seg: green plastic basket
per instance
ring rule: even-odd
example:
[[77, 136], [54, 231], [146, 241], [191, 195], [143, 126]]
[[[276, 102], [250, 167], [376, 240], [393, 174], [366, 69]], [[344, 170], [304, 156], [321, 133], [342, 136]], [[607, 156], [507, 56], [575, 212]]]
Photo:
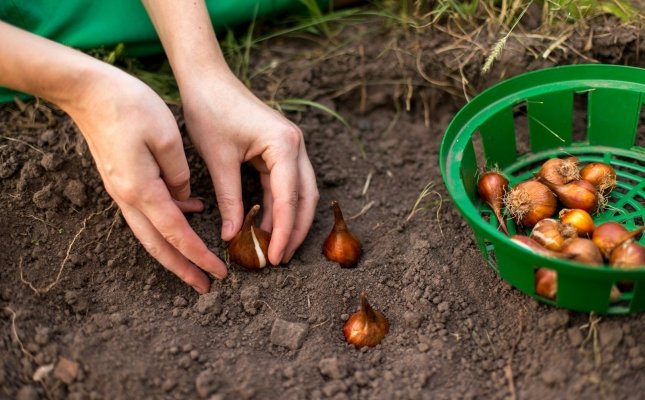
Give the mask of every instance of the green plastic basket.
[[[630, 228], [643, 225], [645, 216], [645, 149], [638, 142], [637, 130], [645, 99], [645, 69], [610, 65], [577, 65], [544, 69], [524, 74], [500, 83], [481, 93], [460, 110], [447, 128], [441, 147], [440, 163], [444, 181], [451, 197], [473, 230], [477, 243], [489, 265], [504, 279], [522, 292], [549, 304], [574, 310], [614, 314], [624, 314], [645, 310], [645, 269], [626, 270], [592, 267], [572, 261], [543, 257], [513, 242], [498, 229], [498, 224], [489, 207], [478, 198], [476, 186], [479, 167], [497, 167], [509, 179], [511, 187], [531, 177], [546, 159], [570, 154], [578, 157], [582, 162], [599, 161], [610, 163], [617, 171], [618, 182], [609, 199], [609, 205], [604, 212], [594, 216], [595, 222], [616, 221]], [[557, 270], [557, 295], [554, 302], [535, 294], [534, 272], [541, 267]], [[620, 281], [634, 281], [633, 289], [622, 294], [619, 302], [610, 303], [610, 292], [613, 285]], [[507, 222], [510, 233], [528, 233], [509, 218]], [[576, 119], [586, 119], [586, 129], [578, 134], [573, 127]], [[574, 103], [583, 105], [586, 98], [586, 114], [575, 111]], [[524, 131], [519, 121], [525, 121]]]

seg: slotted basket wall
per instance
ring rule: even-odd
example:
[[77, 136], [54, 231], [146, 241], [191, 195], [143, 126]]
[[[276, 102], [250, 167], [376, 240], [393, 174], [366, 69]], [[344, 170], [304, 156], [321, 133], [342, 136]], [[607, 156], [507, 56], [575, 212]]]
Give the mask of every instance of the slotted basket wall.
[[[496, 167], [509, 179], [511, 187], [531, 177], [546, 159], [570, 154], [579, 157], [582, 165], [591, 161], [603, 161], [611, 164], [617, 171], [618, 186], [610, 195], [608, 208], [594, 218], [597, 224], [607, 221], [616, 221], [631, 229], [643, 225], [645, 216], [645, 152], [642, 135], [638, 136], [639, 121], [645, 102], [645, 69], [610, 65], [578, 65], [550, 68], [524, 74], [491, 87], [473, 99], [459, 111], [447, 128], [441, 147], [440, 162], [443, 178], [452, 199], [473, 230], [477, 243], [489, 265], [504, 279], [521, 291], [544, 302], [573, 310], [615, 314], [623, 314], [645, 310], [645, 269], [626, 270], [594, 267], [566, 260], [544, 257], [516, 244], [497, 229], [498, 224], [489, 207], [477, 197], [478, 160], [487, 168]], [[557, 295], [554, 302], [535, 294], [534, 272], [539, 266], [557, 271]], [[610, 302], [611, 287], [620, 281], [631, 281], [635, 284], [631, 291], [623, 293], [619, 302]], [[574, 121], [579, 118], [586, 118], [586, 127], [582, 135], [574, 134]], [[575, 97], [586, 98], [586, 114], [574, 111]], [[508, 218], [509, 232], [526, 234], [530, 231], [517, 226]], [[528, 128], [523, 130], [518, 121], [523, 119]], [[645, 235], [639, 241], [645, 244]]]

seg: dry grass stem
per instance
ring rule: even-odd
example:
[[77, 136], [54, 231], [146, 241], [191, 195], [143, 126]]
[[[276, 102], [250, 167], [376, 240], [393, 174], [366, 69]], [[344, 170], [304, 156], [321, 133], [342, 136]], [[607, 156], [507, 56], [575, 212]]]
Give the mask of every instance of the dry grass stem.
[[22, 140], [6, 136], [0, 136], [0, 138], [10, 141], [19, 143], [25, 145], [34, 150], [44, 155], [45, 154], [44, 151]]
[[10, 307], [8, 306], [4, 309], [11, 314], [11, 331], [14, 339], [18, 344], [20, 349], [23, 354], [33, 361], [34, 357], [25, 347], [18, 334], [16, 325], [15, 321], [16, 317], [16, 312]]
[[19, 265], [20, 280], [37, 294], [43, 294], [49, 292], [60, 280], [65, 266], [71, 255], [72, 248], [80, 236], [86, 228], [87, 222], [96, 216], [104, 213], [114, 206], [114, 201], [110, 206], [103, 210], [92, 213], [82, 221], [81, 226], [68, 245], [65, 256], [59, 267], [55, 280], [49, 284], [43, 287], [37, 287], [31, 282], [25, 279], [23, 265], [23, 258], [20, 256]]
[[364, 214], [370, 209], [372, 208], [372, 207], [375, 203], [375, 201], [371, 201], [365, 205], [358, 213], [353, 215], [348, 218], [348, 220], [352, 220], [357, 218]]
[[366, 195], [370, 185], [373, 175], [373, 171], [370, 171], [367, 176], [363, 189], [361, 193], [361, 196], [365, 196]]

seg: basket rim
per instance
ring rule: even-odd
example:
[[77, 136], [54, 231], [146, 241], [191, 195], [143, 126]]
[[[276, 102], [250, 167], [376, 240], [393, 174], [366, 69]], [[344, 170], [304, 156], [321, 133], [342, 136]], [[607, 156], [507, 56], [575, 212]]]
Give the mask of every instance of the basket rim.
[[[521, 74], [491, 86], [473, 98], [457, 112], [446, 129], [440, 148], [440, 167], [444, 183], [450, 196], [462, 215], [472, 227], [486, 232], [494, 246], [503, 243], [526, 256], [526, 261], [535, 265], [545, 264], [557, 271], [574, 269], [599, 276], [611, 273], [612, 276], [629, 279], [645, 273], [645, 269], [628, 270], [602, 269], [577, 262], [541, 256], [514, 242], [501, 232], [485, 222], [475, 207], [467, 193], [459, 172], [459, 168], [465, 147], [472, 135], [485, 119], [500, 109], [514, 104], [535, 94], [547, 91], [570, 89], [583, 91], [599, 87], [608, 87], [642, 92], [645, 97], [645, 68], [602, 64], [580, 64], [546, 68]], [[635, 146], [622, 152], [645, 152], [645, 148]], [[575, 146], [565, 146], [570, 149]]]

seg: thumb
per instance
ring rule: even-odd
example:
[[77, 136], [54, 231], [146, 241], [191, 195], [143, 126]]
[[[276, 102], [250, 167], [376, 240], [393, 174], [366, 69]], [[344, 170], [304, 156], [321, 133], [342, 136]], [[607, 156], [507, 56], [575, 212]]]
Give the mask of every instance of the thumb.
[[240, 163], [232, 158], [226, 160], [222, 160], [215, 166], [209, 166], [209, 171], [211, 175], [215, 190], [219, 209], [222, 220], [222, 225], [221, 238], [225, 241], [230, 241], [241, 228], [243, 217], [243, 208], [241, 182]]

